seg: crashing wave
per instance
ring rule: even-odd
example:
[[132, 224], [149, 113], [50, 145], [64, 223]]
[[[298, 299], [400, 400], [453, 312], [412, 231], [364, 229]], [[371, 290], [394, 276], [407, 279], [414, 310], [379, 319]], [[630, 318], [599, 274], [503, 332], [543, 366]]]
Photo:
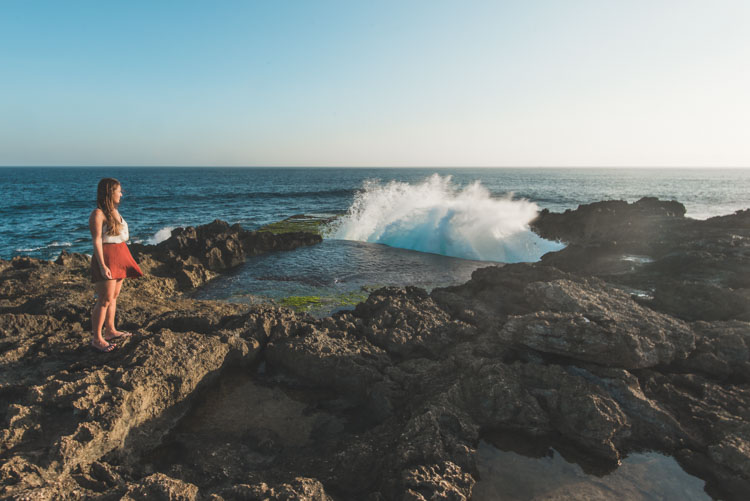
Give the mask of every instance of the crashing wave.
[[347, 214], [333, 223], [326, 236], [332, 238], [385, 244], [394, 247], [469, 259], [510, 263], [538, 261], [543, 254], [563, 248], [563, 244], [543, 239], [529, 229], [529, 224], [538, 214], [538, 205], [525, 199], [513, 199], [512, 194], [501, 198], [493, 198], [488, 190], [477, 181], [463, 188], [453, 185], [451, 177], [435, 174], [417, 185], [393, 181], [383, 185], [377, 181], [367, 181], [355, 198]]

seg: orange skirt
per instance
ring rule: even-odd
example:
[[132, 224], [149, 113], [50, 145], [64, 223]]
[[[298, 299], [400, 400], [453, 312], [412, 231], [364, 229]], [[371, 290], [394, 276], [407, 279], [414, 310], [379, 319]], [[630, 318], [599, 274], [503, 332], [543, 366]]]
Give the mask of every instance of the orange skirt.
[[[126, 244], [124, 243], [111, 244], [105, 243], [102, 245], [103, 251], [103, 256], [105, 264], [111, 271], [112, 279], [137, 278], [143, 275], [141, 269], [132, 256]], [[97, 257], [94, 255], [91, 261], [91, 281], [93, 283], [108, 279], [102, 275]]]

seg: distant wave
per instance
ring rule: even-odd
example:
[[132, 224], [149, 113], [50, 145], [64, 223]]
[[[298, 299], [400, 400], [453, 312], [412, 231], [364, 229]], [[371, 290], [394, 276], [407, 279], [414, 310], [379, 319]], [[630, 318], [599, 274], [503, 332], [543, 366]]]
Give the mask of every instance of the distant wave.
[[14, 249], [14, 252], [34, 252], [46, 248], [46, 246], [40, 246], [42, 247], [24, 248], [18, 248]]
[[[219, 195], [223, 201], [232, 200], [265, 199], [268, 198], [295, 198], [318, 197], [347, 197], [353, 195], [356, 190], [350, 189], [330, 189], [332, 190], [309, 191], [287, 191], [239, 192], [222, 193]], [[207, 200], [212, 202], [216, 201], [217, 193], [184, 193], [180, 195], [180, 199], [186, 202]], [[145, 195], [138, 197], [138, 202], [142, 204], [155, 201], [163, 202], [165, 198], [161, 195]]]
[[529, 224], [538, 213], [538, 205], [527, 200], [512, 198], [512, 194], [502, 198], [493, 198], [489, 191], [477, 181], [462, 189], [452, 184], [451, 177], [435, 174], [420, 183], [414, 184], [392, 181], [386, 184], [368, 180], [361, 191], [357, 193], [347, 214], [335, 222], [328, 230], [328, 237], [385, 244], [390, 246], [468, 259], [502, 262], [537, 262], [543, 254], [563, 248], [563, 244], [543, 239], [529, 229]]
[[16, 252], [35, 252], [41, 250], [50, 248], [71, 247], [73, 243], [69, 242], [61, 242], [55, 241], [49, 244], [37, 247], [29, 248], [17, 248], [13, 250]]

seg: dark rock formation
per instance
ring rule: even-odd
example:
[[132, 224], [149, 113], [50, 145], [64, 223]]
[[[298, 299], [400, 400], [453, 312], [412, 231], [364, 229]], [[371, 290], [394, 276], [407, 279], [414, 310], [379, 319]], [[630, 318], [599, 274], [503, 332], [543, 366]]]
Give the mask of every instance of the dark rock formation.
[[543, 211], [532, 226], [542, 237], [565, 241], [570, 244], [560, 252], [547, 254], [542, 259], [542, 263], [562, 270], [595, 275], [609, 282], [644, 292], [649, 297], [648, 306], [685, 320], [750, 320], [750, 210], [739, 211], [732, 215], [717, 217], [703, 221], [684, 218], [684, 207], [676, 202], [660, 202], [650, 197], [631, 204], [622, 201], [602, 202], [580, 206], [578, 210], [557, 214]]
[[136, 244], [131, 245], [131, 250], [137, 261], [146, 263], [151, 273], [158, 275], [175, 277], [180, 287], [187, 289], [198, 287], [221, 272], [242, 264], [247, 257], [273, 251], [291, 250], [301, 246], [312, 245], [323, 241], [319, 234], [300, 232], [290, 232], [279, 234], [262, 231], [257, 232], [243, 230], [239, 224], [231, 225], [219, 219], [209, 224], [196, 227], [177, 228], [172, 231], [171, 237], [155, 246]]
[[[477, 477], [475, 453], [480, 439], [494, 430], [550, 440], [612, 469], [629, 452], [647, 449], [674, 455], [689, 471], [705, 479], [712, 496], [742, 500], [750, 489], [750, 325], [744, 309], [750, 265], [750, 219], [745, 212], [704, 222], [686, 219], [681, 204], [645, 199], [635, 203], [601, 202], [559, 215], [543, 213], [535, 227], [541, 234], [569, 241], [571, 246], [536, 263], [478, 269], [467, 284], [426, 292], [414, 287], [378, 289], [352, 311], [320, 319], [265, 305], [252, 306], [190, 300], [183, 293], [256, 252], [314, 242], [306, 236], [258, 235], [221, 223], [177, 230], [159, 246], [132, 246], [147, 275], [127, 282], [119, 301], [120, 325], [137, 333], [109, 355], [87, 349], [89, 312], [93, 296], [86, 257], [65, 253], [55, 263], [26, 258], [0, 262], [0, 496], [14, 498], [391, 500], [470, 499]], [[644, 260], [622, 260], [635, 254]]]
[[580, 206], [575, 211], [567, 210], [563, 213], [552, 213], [545, 208], [532, 224], [532, 228], [542, 237], [552, 240], [558, 240], [573, 244], [592, 246], [610, 243], [628, 246], [632, 249], [642, 249], [651, 248], [670, 238], [689, 222], [684, 217], [686, 211], [683, 205], [675, 201], [665, 202], [647, 196], [632, 204], [622, 201], [604, 201]]

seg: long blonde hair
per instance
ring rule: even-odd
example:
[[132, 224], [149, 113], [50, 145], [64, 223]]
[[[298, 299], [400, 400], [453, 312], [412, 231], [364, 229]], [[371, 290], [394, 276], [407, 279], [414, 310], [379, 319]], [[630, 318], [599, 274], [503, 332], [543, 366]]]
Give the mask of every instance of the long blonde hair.
[[120, 221], [116, 219], [114, 214], [115, 206], [113, 198], [114, 193], [120, 185], [119, 181], [113, 178], [102, 178], [98, 184], [97, 189], [97, 207], [104, 213], [108, 229], [107, 234], [112, 236], [119, 235], [122, 225]]

